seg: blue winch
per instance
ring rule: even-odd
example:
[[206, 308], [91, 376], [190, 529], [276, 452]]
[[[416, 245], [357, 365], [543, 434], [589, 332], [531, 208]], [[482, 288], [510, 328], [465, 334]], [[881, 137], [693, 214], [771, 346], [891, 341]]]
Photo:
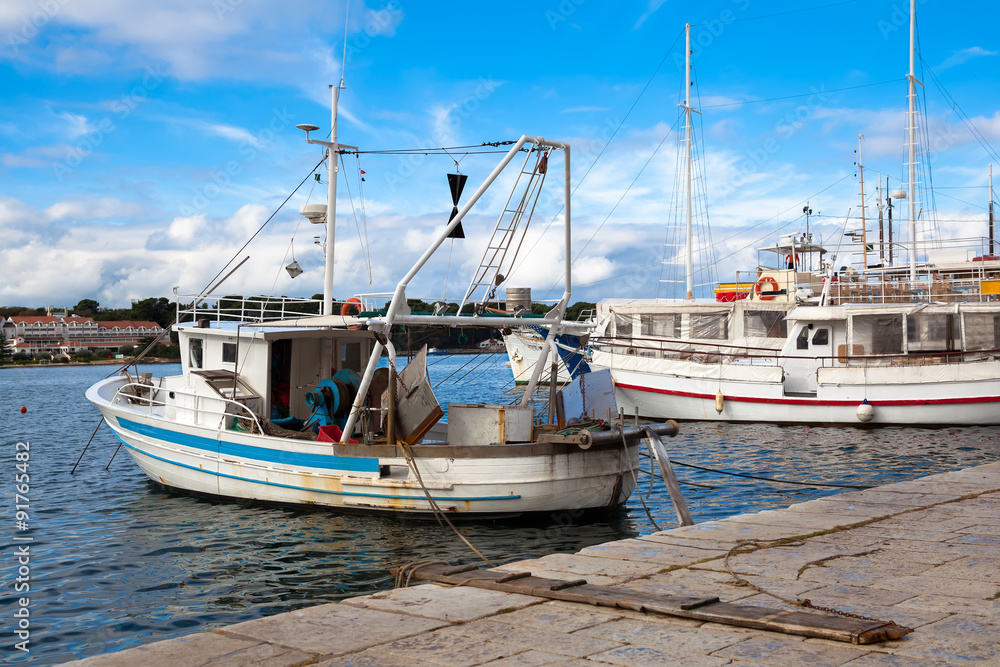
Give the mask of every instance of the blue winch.
[[343, 427], [346, 423], [351, 407], [360, 387], [361, 379], [357, 373], [348, 369], [343, 369], [335, 374], [331, 379], [325, 379], [318, 382], [314, 391], [307, 392], [305, 396], [306, 405], [313, 408], [302, 430], [308, 427], [316, 428], [333, 424]]

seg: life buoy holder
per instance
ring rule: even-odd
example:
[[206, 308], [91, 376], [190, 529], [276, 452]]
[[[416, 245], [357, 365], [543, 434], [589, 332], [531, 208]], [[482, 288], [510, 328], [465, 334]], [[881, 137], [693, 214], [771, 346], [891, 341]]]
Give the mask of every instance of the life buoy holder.
[[[356, 310], [355, 317], [360, 315], [362, 311], [361, 303], [359, 299], [352, 297], [342, 304], [341, 315], [346, 317], [352, 315], [352, 310]], [[361, 325], [349, 325], [347, 328], [353, 330], [361, 329]]]
[[794, 257], [794, 264], [792, 264], [792, 267], [798, 267], [800, 263], [800, 258], [797, 252], [793, 255], [788, 253], [785, 257], [785, 262], [787, 266], [792, 263]]
[[[773, 293], [778, 291], [778, 285], [776, 280], [770, 276], [764, 276], [757, 281], [754, 288], [755, 293], [760, 300], [770, 300], [774, 299], [776, 295]], [[765, 284], [770, 284], [773, 288], [764, 293], [761, 286]]]

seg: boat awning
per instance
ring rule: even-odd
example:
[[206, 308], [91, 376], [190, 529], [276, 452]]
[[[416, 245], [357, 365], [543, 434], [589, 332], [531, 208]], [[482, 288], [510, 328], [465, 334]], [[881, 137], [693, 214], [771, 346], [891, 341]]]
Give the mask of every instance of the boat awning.
[[253, 326], [263, 328], [283, 328], [287, 329], [300, 328], [336, 328], [359, 327], [363, 326], [364, 322], [355, 317], [349, 317], [341, 315], [328, 315], [324, 316], [313, 316], [291, 319], [255, 323]]

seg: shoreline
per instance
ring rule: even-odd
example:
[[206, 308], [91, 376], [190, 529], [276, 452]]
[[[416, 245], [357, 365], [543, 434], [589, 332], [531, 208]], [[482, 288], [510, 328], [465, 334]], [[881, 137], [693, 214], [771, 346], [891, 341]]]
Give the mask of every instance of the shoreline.
[[[133, 362], [123, 359], [119, 360], [103, 360], [86, 362], [48, 363], [44, 364], [36, 363], [25, 364], [5, 363], [0, 366], [0, 370], [11, 368], [37, 368], [95, 366], [131, 366]], [[180, 358], [173, 359], [153, 358], [149, 360], [143, 359], [139, 363], [145, 365], [155, 365], [179, 363], [181, 362]]]

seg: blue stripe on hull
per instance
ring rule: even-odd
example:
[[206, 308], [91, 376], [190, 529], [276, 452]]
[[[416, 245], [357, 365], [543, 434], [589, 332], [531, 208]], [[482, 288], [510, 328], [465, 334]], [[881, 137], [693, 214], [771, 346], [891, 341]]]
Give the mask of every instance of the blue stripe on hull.
[[378, 458], [344, 457], [329, 455], [294, 452], [240, 444], [182, 433], [132, 421], [119, 417], [118, 422], [120, 426], [132, 432], [162, 441], [206, 451], [223, 456], [230, 456], [299, 468], [315, 468], [341, 471], [377, 473], [379, 469]]
[[[164, 458], [145, 451], [127, 442], [115, 433], [116, 436], [126, 448], [143, 456], [169, 464], [198, 472], [249, 483], [334, 495], [364, 497], [398, 500], [426, 500], [426, 495], [412, 496], [390, 495], [368, 492], [349, 492], [305, 487], [242, 477], [204, 469]], [[509, 495], [507, 496], [466, 497], [434, 497], [434, 501], [443, 502], [470, 501], [519, 500], [521, 495]], [[397, 508], [387, 507], [387, 509], [399, 509]]]

